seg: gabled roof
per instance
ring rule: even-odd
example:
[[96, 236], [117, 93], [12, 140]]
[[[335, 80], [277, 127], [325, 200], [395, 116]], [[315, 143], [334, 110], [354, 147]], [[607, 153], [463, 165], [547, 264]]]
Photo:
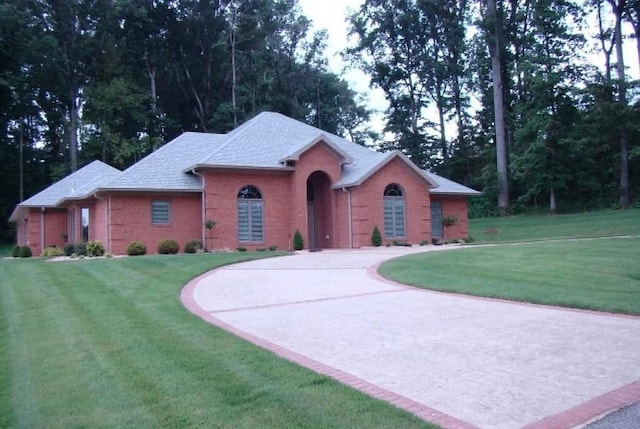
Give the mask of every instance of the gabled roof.
[[375, 173], [394, 159], [398, 159], [405, 164], [419, 176], [425, 179], [429, 187], [434, 187], [438, 185], [432, 179], [422, 173], [425, 173], [414, 164], [403, 154], [398, 149], [381, 154], [383, 156], [370, 160], [376, 162], [370, 164], [367, 169], [361, 167], [361, 173], [359, 177], [353, 174], [351, 175], [355, 180], [351, 182], [347, 181], [349, 177], [344, 175], [338, 182], [333, 185], [334, 188], [340, 188], [360, 185]]
[[86, 198], [91, 195], [102, 185], [109, 182], [121, 174], [121, 171], [100, 161], [96, 160], [69, 175], [16, 206], [10, 218], [10, 222], [18, 220], [21, 209], [36, 207], [57, 207], [66, 200]]
[[331, 138], [326, 135], [327, 134], [322, 133], [312, 140], [306, 144], [299, 148], [294, 152], [279, 160], [279, 162], [284, 163], [288, 161], [295, 161], [299, 160], [300, 156], [305, 152], [314, 146], [321, 143], [325, 143], [339, 155], [342, 159], [342, 164], [354, 162], [352, 158], [336, 144], [332, 142]]
[[[384, 154], [357, 144], [281, 114], [270, 112], [263, 112], [226, 135], [222, 143], [204, 159], [194, 164], [190, 168], [206, 168], [223, 167], [290, 170], [284, 163], [288, 160], [295, 160], [305, 151], [319, 142], [325, 142], [343, 158], [342, 173], [341, 179], [333, 187], [342, 187], [358, 185], [394, 157], [400, 157], [414, 169], [418, 168], [399, 152], [393, 152]], [[429, 178], [425, 177], [425, 181], [431, 185]]]
[[224, 135], [201, 133], [187, 132], [168, 143], [122, 172], [117, 178], [102, 186], [100, 190], [125, 190], [138, 191], [142, 190], [173, 191], [197, 191], [202, 190], [202, 183], [199, 177], [190, 173], [190, 167], [216, 150], [225, 139]]
[[429, 190], [430, 194], [433, 194], [469, 196], [480, 195], [480, 192], [453, 181], [445, 178], [434, 173], [423, 170], [423, 174], [432, 181], [436, 183], [436, 187]]

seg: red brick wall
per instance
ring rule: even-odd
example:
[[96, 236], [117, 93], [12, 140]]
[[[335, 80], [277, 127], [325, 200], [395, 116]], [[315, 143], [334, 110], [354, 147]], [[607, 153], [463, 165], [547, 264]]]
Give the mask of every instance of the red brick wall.
[[[157, 254], [157, 246], [159, 241], [164, 238], [169, 238], [178, 241], [181, 252], [187, 240], [196, 238], [200, 239], [202, 235], [203, 223], [201, 212], [201, 193], [177, 194], [163, 193], [165, 194], [111, 194], [109, 206], [110, 216], [110, 242], [108, 248], [112, 254], [126, 254], [127, 247], [133, 241], [141, 241], [146, 245], [148, 254]], [[151, 202], [154, 200], [170, 201], [170, 223], [166, 225], [151, 225]]]
[[[331, 147], [321, 141], [302, 154], [296, 164], [295, 171], [292, 178], [292, 190], [291, 194], [293, 198], [291, 234], [298, 228], [304, 237], [305, 249], [309, 243], [308, 219], [307, 214], [307, 180], [314, 172], [319, 171], [325, 173], [328, 177], [328, 186], [338, 181], [341, 176], [341, 158]], [[327, 198], [322, 198], [315, 204], [322, 204], [325, 211], [324, 218], [327, 222], [320, 229], [318, 243], [319, 247], [335, 247], [340, 240], [337, 235], [340, 228], [337, 226], [346, 223], [346, 218], [337, 216], [343, 211], [339, 208], [340, 201], [336, 199], [337, 191], [332, 190], [323, 195]], [[330, 213], [326, 213], [329, 208]]]
[[50, 246], [55, 245], [62, 248], [65, 244], [63, 234], [67, 233], [67, 220], [66, 209], [56, 209], [48, 208], [43, 212], [38, 208], [29, 209], [26, 225], [26, 244], [30, 246], [34, 256], [39, 256], [44, 248]]
[[28, 215], [27, 226], [27, 243], [31, 248], [33, 255], [40, 255], [42, 248], [41, 240], [42, 240], [40, 227], [41, 223], [41, 210], [35, 208], [33, 209], [29, 209]]
[[454, 196], [432, 195], [432, 200], [435, 201], [442, 202], [442, 217], [454, 215], [457, 219], [455, 224], [449, 227], [443, 227], [443, 238], [446, 240], [465, 238], [469, 236], [468, 227], [468, 215], [467, 196]]
[[[291, 214], [291, 194], [290, 190], [291, 172], [259, 172], [208, 171], [205, 175], [206, 196], [205, 211], [205, 220], [211, 219], [217, 223], [213, 231], [213, 240], [207, 247], [215, 249], [223, 248], [234, 249], [241, 246], [251, 250], [275, 245], [284, 250], [289, 249]], [[237, 232], [237, 194], [246, 185], [253, 185], [260, 191], [263, 199], [263, 229], [264, 241], [259, 243], [239, 243]], [[209, 232], [205, 231], [208, 240]]]
[[89, 234], [91, 240], [100, 240], [106, 248], [108, 239], [107, 222], [107, 201], [103, 199], [98, 199], [91, 209], [90, 216], [90, 227]]
[[[339, 156], [327, 145], [320, 142], [302, 154], [297, 162], [293, 172], [262, 171], [209, 171], [205, 173], [206, 199], [206, 212], [205, 219], [211, 219], [217, 222], [214, 230], [212, 248], [225, 248], [234, 249], [241, 246], [251, 250], [274, 245], [281, 249], [290, 249], [293, 235], [296, 229], [300, 230], [305, 241], [305, 247], [308, 247], [307, 214], [307, 180], [312, 173], [320, 171], [328, 176], [327, 189], [320, 193], [321, 214], [323, 219], [321, 245], [327, 247], [335, 247], [340, 240], [336, 235], [338, 230], [337, 224], [345, 223], [347, 219], [338, 219], [335, 213], [339, 211], [336, 191], [330, 190], [330, 185], [340, 178], [340, 167]], [[259, 189], [263, 197], [264, 231], [264, 241], [260, 243], [239, 243], [237, 237], [237, 195], [241, 188], [248, 185], [253, 185]]]
[[414, 244], [430, 239], [430, 199], [426, 182], [415, 172], [403, 162], [395, 158], [369, 178], [360, 186], [352, 189], [352, 206], [354, 247], [371, 246], [371, 236], [374, 226], [378, 226], [383, 238], [383, 244], [390, 240], [384, 239], [384, 217], [383, 196], [385, 188], [392, 183], [400, 185], [404, 192], [406, 212], [405, 222], [406, 236], [403, 240]]

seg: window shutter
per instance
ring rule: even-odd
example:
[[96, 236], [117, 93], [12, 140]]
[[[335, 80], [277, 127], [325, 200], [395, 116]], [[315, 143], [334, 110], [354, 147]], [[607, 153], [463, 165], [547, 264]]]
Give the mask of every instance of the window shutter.
[[166, 225], [170, 223], [170, 201], [152, 201], [151, 206], [151, 216], [153, 225]]
[[250, 217], [249, 206], [249, 200], [238, 200], [238, 240], [241, 242], [246, 242], [250, 241], [250, 226], [249, 221]]
[[395, 237], [405, 237], [405, 202], [403, 197], [396, 197], [394, 202], [395, 230]]
[[384, 229], [386, 238], [392, 238], [394, 235], [393, 208], [393, 200], [389, 197], [384, 197]]
[[254, 201], [256, 200], [250, 202], [251, 214], [251, 241], [256, 242], [263, 242], [263, 212], [262, 201]]

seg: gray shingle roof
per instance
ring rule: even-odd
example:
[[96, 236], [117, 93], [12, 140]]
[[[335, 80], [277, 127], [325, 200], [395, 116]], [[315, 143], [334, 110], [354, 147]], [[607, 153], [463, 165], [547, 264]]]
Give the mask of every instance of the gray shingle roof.
[[453, 181], [445, 178], [434, 173], [423, 170], [424, 175], [430, 179], [439, 186], [430, 189], [430, 194], [466, 195], [467, 196], [479, 195], [482, 193], [480, 192]]
[[223, 142], [215, 151], [192, 167], [240, 166], [262, 168], [283, 168], [283, 160], [294, 157], [315, 141], [323, 140], [348, 157], [342, 167], [342, 178], [332, 186], [338, 187], [355, 185], [388, 160], [388, 154], [384, 154], [362, 146], [309, 125], [280, 114], [271, 112], [263, 112], [228, 134]]
[[325, 141], [343, 158], [342, 177], [332, 187], [337, 188], [358, 185], [393, 158], [398, 157], [422, 174], [434, 194], [475, 195], [479, 192], [430, 172], [419, 170], [398, 151], [381, 153], [277, 113], [263, 112], [226, 135], [186, 132], [122, 172], [99, 161], [95, 161], [47, 188], [17, 206], [10, 220], [17, 220], [19, 209], [29, 207], [54, 207], [69, 199], [84, 198], [99, 190], [166, 191], [202, 191], [202, 183], [199, 177], [191, 172], [193, 168], [210, 167], [220, 167], [280, 169], [288, 169], [284, 162], [298, 157], [304, 151], [320, 141]]
[[21, 208], [34, 207], [56, 207], [66, 200], [73, 199], [82, 199], [92, 194], [104, 184], [109, 182], [121, 174], [121, 171], [100, 161], [96, 160], [64, 178], [17, 205], [10, 219], [14, 220]]
[[122, 172], [118, 177], [100, 188], [106, 190], [126, 190], [195, 191], [203, 189], [200, 178], [188, 172], [190, 166], [194, 165], [200, 160], [204, 159], [209, 154], [216, 151], [225, 139], [224, 135], [201, 133], [187, 132], [168, 143]]

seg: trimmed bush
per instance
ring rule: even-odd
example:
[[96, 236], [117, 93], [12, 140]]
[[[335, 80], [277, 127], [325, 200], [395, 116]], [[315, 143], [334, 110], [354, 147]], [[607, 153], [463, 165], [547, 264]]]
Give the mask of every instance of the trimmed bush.
[[299, 230], [296, 230], [294, 234], [293, 241], [293, 249], [296, 250], [302, 250], [304, 247], [304, 241], [302, 235]]
[[127, 249], [127, 254], [130, 256], [134, 256], [145, 255], [147, 251], [146, 247], [142, 242], [138, 241], [133, 241], [135, 242], [130, 243]]
[[64, 254], [63, 249], [58, 248], [55, 246], [49, 246], [43, 250], [42, 256], [45, 257], [54, 257], [63, 256]]
[[21, 246], [20, 246], [17, 245], [13, 247], [11, 255], [15, 258], [18, 258], [20, 255]]
[[187, 253], [192, 253], [190, 254], [201, 252], [203, 249], [203, 242], [197, 239], [193, 239], [188, 241], [187, 241], [184, 248], [184, 252]]
[[276, 245], [270, 245], [268, 248], [269, 251], [276, 251], [278, 248], [278, 246]]
[[243, 247], [238, 247], [235, 249], [239, 252], [246, 252], [247, 250], [247, 248]]
[[177, 254], [179, 250], [179, 245], [177, 241], [172, 239], [162, 239], [158, 244], [158, 249], [157, 249], [159, 254]]
[[66, 243], [63, 248], [63, 252], [65, 256], [70, 256], [75, 253], [75, 245], [71, 243]]
[[81, 243], [76, 243], [74, 246], [74, 253], [78, 256], [83, 256], [87, 255], [87, 244], [84, 242], [79, 242]]
[[32, 256], [32, 252], [30, 247], [28, 246], [22, 246], [20, 247], [19, 256], [21, 258], [28, 258]]
[[105, 252], [105, 249], [101, 241], [97, 240], [90, 240], [86, 245], [86, 251], [88, 256], [93, 257], [97, 257], [104, 256]]
[[379, 230], [377, 226], [374, 226], [372, 233], [371, 239], [372, 245], [376, 247], [380, 247], [382, 244], [382, 238]]

